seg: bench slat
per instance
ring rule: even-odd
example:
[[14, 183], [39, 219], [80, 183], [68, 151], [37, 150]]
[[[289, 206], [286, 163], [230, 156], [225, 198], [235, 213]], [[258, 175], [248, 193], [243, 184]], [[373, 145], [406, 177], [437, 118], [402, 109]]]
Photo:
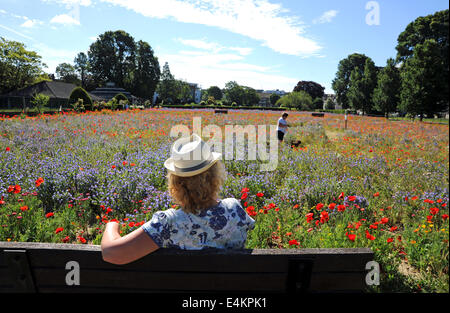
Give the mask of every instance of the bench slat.
[[362, 291], [367, 287], [365, 280], [366, 272], [340, 273], [335, 273], [332, 272], [328, 273], [313, 273], [311, 277], [309, 292], [334, 292], [353, 291], [357, 290]]
[[[233, 290], [240, 291], [280, 291], [286, 289], [286, 282], [287, 274], [275, 273], [197, 273], [175, 272], [153, 272], [93, 270], [80, 268], [80, 286], [84, 287], [94, 287], [98, 288], [105, 287], [125, 288], [136, 289], [136, 287], [151, 290], [184, 290], [188, 291], [195, 290], [204, 290], [227, 291]], [[36, 288], [39, 290], [48, 286], [66, 286], [65, 279], [67, 272], [63, 269], [52, 269], [36, 268], [33, 273], [36, 280]], [[71, 288], [78, 288], [76, 285]]]

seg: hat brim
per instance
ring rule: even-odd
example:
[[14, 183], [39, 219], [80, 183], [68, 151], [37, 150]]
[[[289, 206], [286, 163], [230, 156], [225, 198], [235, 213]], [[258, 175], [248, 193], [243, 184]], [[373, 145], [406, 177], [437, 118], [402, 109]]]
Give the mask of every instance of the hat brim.
[[183, 177], [189, 177], [197, 175], [202, 173], [206, 171], [211, 167], [218, 161], [221, 159], [222, 155], [221, 153], [213, 152], [211, 154], [211, 159], [203, 166], [199, 169], [197, 169], [193, 171], [181, 171], [176, 169], [174, 163], [174, 159], [170, 158], [165, 161], [164, 163], [164, 167], [172, 174]]

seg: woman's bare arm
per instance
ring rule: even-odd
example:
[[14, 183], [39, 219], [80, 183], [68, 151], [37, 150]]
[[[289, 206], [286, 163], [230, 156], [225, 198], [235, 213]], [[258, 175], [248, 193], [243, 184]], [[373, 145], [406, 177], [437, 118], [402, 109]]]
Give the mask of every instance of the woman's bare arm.
[[129, 263], [141, 258], [150, 253], [156, 251], [159, 247], [142, 228], [140, 228], [122, 237], [119, 235], [119, 224], [115, 222], [109, 222], [106, 226], [101, 245], [103, 260], [107, 262], [120, 265]]

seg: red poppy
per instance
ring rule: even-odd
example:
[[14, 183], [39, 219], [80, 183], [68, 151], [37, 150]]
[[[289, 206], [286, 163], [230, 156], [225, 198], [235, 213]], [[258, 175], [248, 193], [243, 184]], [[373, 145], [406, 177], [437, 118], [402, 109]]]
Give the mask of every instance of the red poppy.
[[292, 234], [292, 232], [288, 232], [287, 231], [286, 236], [291, 236]]
[[430, 212], [432, 215], [436, 215], [439, 211], [439, 209], [435, 207], [431, 208], [430, 207]]
[[356, 196], [349, 196], [348, 199], [351, 203], [352, 202], [356, 200]]
[[296, 209], [300, 206], [297, 204], [295, 205], [294, 205], [293, 209]]
[[6, 147], [6, 151], [10, 151], [10, 147]]
[[339, 195], [338, 199], [343, 199], [344, 197], [344, 192], [343, 192]]
[[345, 211], [345, 207], [346, 209], [345, 205], [338, 205], [338, 211], [341, 212]]
[[0, 200], [0, 205], [1, 205], [5, 204], [4, 197], [2, 196]]
[[414, 196], [410, 199], [415, 200], [419, 199], [418, 198], [417, 196]]
[[377, 239], [366, 230], [366, 238], [372, 241], [375, 239]]
[[335, 203], [330, 203], [328, 207], [330, 210], [334, 210], [336, 205]]
[[249, 191], [250, 190], [246, 187], [242, 189], [241, 192], [242, 193], [248, 193]]
[[324, 211], [322, 211], [321, 214], [321, 223], [324, 223], [329, 220], [329, 216], [328, 212]]
[[299, 246], [299, 242], [295, 239], [291, 240], [290, 239], [289, 244], [290, 246], [294, 245]]
[[392, 232], [398, 229], [398, 227], [396, 226], [394, 226], [390, 228], [391, 233]]
[[259, 197], [263, 197], [264, 195], [264, 193], [257, 193], [256, 196]]
[[356, 235], [354, 234], [348, 234], [347, 236], [350, 241], [355, 241], [356, 237]]
[[45, 215], [46, 218], [50, 218], [50, 217], [54, 216], [54, 213], [52, 212], [50, 212]]
[[44, 181], [45, 180], [41, 177], [39, 177], [35, 182], [36, 187], [39, 187]]
[[379, 192], [377, 192], [373, 194], [374, 197], [378, 197], [379, 196]]
[[310, 223], [313, 219], [313, 213], [308, 213], [307, 215], [306, 213], [307, 223]]
[[81, 236], [79, 236], [78, 239], [79, 239], [81, 243], [85, 244], [87, 241], [86, 239]]
[[23, 206], [19, 209], [21, 209], [21, 211], [27, 211], [28, 210], [28, 206]]
[[433, 204], [434, 202], [434, 201], [429, 199], [425, 199], [424, 202], [426, 203]]
[[129, 163], [127, 161], [123, 161], [123, 166], [125, 166]]
[[443, 214], [442, 217], [443, 221], [444, 220], [448, 219], [449, 215], [445, 214]]
[[324, 206], [324, 204], [320, 203], [316, 205], [316, 209], [318, 210], [321, 210]]
[[130, 227], [134, 227], [135, 225], [135, 223], [133, 222], [131, 222], [127, 225]]
[[65, 243], [69, 242], [70, 238], [71, 237], [67, 236], [61, 240]]
[[111, 168], [114, 169], [117, 167], [114, 165], [112, 165]]
[[247, 207], [248, 206], [248, 202], [244, 202], [244, 207]]
[[395, 240], [392, 238], [388, 238], [387, 241], [389, 243], [391, 243]]
[[59, 227], [55, 230], [55, 234], [59, 234], [58, 233], [63, 231], [65, 229], [61, 227]]
[[381, 219], [381, 223], [383, 224], [387, 224], [389, 220], [389, 219], [385, 217]]
[[248, 196], [248, 194], [247, 193], [243, 193], [241, 197], [241, 200], [245, 200]]

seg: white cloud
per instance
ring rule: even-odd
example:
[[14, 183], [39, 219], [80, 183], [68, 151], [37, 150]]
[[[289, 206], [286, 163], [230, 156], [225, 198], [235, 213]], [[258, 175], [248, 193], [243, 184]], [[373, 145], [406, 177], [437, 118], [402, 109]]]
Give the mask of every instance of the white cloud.
[[56, 68], [59, 64], [64, 63], [72, 63], [74, 59], [79, 52], [80, 51], [65, 50], [67, 49], [52, 48], [43, 43], [37, 43], [32, 46], [33, 50], [37, 52], [42, 57], [42, 61], [48, 66], [46, 72], [51, 73], [55, 73]]
[[246, 47], [226, 47], [214, 42], [209, 42], [205, 40], [201, 39], [189, 39], [177, 38], [179, 39], [175, 39], [180, 42], [184, 45], [208, 51], [217, 53], [221, 51], [227, 50], [236, 51], [241, 55], [245, 56], [250, 54], [253, 50], [252, 48]]
[[80, 24], [79, 20], [78, 20], [73, 17], [66, 14], [61, 14], [56, 16], [51, 19], [50, 23], [56, 24], [69, 25], [80, 25]]
[[8, 27], [0, 24], [0, 28], [2, 28], [10, 32], [27, 39], [32, 41], [36, 41], [34, 39], [22, 33]]
[[333, 18], [337, 16], [338, 12], [337, 10], [330, 10], [325, 12], [320, 16], [320, 17], [314, 20], [313, 21], [314, 24], [321, 23], [319, 24], [326, 23], [330, 23], [333, 19]]
[[21, 23], [21, 27], [28, 28], [32, 28], [37, 25], [43, 25], [44, 23], [42, 21], [36, 20], [27, 19], [22, 25]]
[[304, 36], [304, 26], [296, 16], [288, 15], [289, 11], [285, 9], [279, 4], [273, 4], [265, 0], [231, 0], [227, 1], [219, 0], [149, 0], [145, 1], [137, 0], [100, 0], [106, 2], [132, 10], [147, 17], [164, 19], [172, 18], [179, 22], [200, 24], [227, 30], [253, 39], [260, 42], [265, 46], [279, 53], [300, 56], [307, 56], [318, 52], [321, 48], [317, 42]]
[[66, 6], [71, 7], [78, 5], [83, 6], [89, 6], [93, 3], [92, 2], [91, 0], [41, 0], [48, 3], [54, 3], [66, 5]]
[[162, 66], [167, 61], [173, 75], [178, 79], [186, 80], [190, 82], [200, 84], [203, 89], [215, 85], [223, 88], [228, 81], [236, 81], [241, 85], [248, 86], [257, 89], [283, 89], [289, 91], [296, 85], [297, 79], [284, 76], [278, 74], [270, 67], [262, 66], [243, 62], [244, 56], [238, 54], [228, 53], [217, 53], [205, 51], [181, 51], [176, 54], [157, 54]]

